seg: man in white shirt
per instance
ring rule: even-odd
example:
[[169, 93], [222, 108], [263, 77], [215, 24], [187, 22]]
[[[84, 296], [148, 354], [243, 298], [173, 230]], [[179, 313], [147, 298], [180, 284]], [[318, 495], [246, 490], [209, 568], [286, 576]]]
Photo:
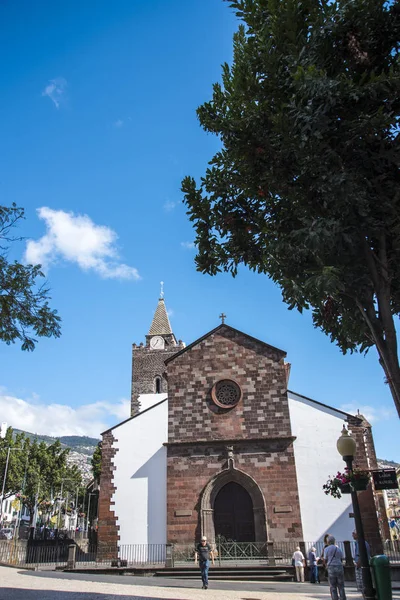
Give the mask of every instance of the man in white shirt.
[[296, 550], [293, 555], [292, 560], [296, 570], [296, 577], [298, 582], [300, 582], [304, 583], [304, 563], [305, 561], [303, 553], [300, 551], [300, 547], [297, 547]]

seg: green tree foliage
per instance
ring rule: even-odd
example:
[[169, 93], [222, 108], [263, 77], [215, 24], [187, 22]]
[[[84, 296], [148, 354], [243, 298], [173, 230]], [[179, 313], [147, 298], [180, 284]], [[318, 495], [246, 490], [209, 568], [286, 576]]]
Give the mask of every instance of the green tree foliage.
[[44, 286], [38, 285], [38, 281], [44, 277], [40, 265], [23, 265], [16, 261], [8, 261], [8, 252], [11, 243], [18, 240], [11, 236], [11, 231], [24, 216], [24, 210], [14, 204], [10, 207], [0, 206], [0, 340], [8, 344], [20, 341], [22, 350], [33, 351], [38, 340], [32, 335], [40, 337], [57, 337], [61, 335], [60, 324], [61, 320], [56, 311], [49, 308], [49, 290]]
[[394, 318], [400, 314], [400, 198], [399, 147], [400, 68], [399, 63], [400, 3], [380, 0], [238, 0], [229, 3], [243, 23], [233, 38], [233, 64], [222, 66], [222, 84], [214, 84], [212, 100], [199, 107], [197, 113], [202, 127], [220, 138], [221, 148], [212, 159], [199, 187], [193, 178], [187, 177], [181, 182], [189, 217], [195, 226], [198, 270], [213, 275], [223, 270], [236, 275], [240, 263], [267, 275], [281, 287], [284, 301], [293, 309], [311, 309], [314, 325], [322, 329], [344, 352], [365, 351], [375, 345], [400, 416], [400, 374]]
[[24, 467], [26, 462], [25, 458], [28, 451], [27, 441], [23, 434], [13, 435], [13, 429], [8, 427], [4, 439], [0, 438], [0, 493], [2, 488], [3, 484], [7, 460], [8, 456], [8, 463], [6, 484], [4, 490], [4, 498], [8, 497], [20, 490], [24, 476]]
[[94, 451], [91, 461], [92, 470], [94, 479], [95, 479], [98, 484], [100, 483], [101, 467], [102, 461], [102, 442], [99, 442]]
[[9, 455], [9, 461], [6, 480], [4, 498], [16, 494], [20, 495], [22, 503], [29, 509], [31, 525], [36, 508], [53, 507], [55, 499], [62, 495], [64, 499], [69, 492], [73, 499], [77, 489], [82, 485], [82, 476], [76, 465], [68, 466], [67, 459], [70, 449], [63, 449], [58, 440], [50, 445], [43, 442], [32, 441], [22, 433], [14, 436], [12, 429], [8, 428], [5, 438], [0, 440], [0, 480], [2, 486], [4, 479], [8, 449], [11, 448]]

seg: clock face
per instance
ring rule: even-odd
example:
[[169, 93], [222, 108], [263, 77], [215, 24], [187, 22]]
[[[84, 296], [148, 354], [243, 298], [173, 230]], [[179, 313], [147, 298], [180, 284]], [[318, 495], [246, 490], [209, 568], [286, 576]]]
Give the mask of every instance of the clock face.
[[164, 339], [163, 338], [159, 336], [154, 336], [156, 337], [151, 338], [150, 343], [150, 347], [153, 349], [164, 349], [165, 343]]

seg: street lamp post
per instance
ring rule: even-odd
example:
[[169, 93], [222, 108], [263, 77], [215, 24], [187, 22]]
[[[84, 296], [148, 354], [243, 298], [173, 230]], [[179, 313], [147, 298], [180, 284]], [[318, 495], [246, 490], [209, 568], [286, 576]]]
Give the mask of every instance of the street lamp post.
[[86, 522], [86, 532], [88, 532], [89, 528], [90, 509], [91, 500], [91, 496], [96, 496], [96, 494], [94, 493], [89, 493], [88, 496], [88, 510]]
[[[355, 524], [357, 535], [362, 573], [363, 589], [364, 598], [367, 600], [376, 600], [375, 589], [374, 591], [365, 540], [364, 532], [357, 492], [351, 483], [351, 494]], [[350, 436], [348, 431], [344, 425], [340, 436], [337, 442], [337, 448], [348, 468], [348, 472], [351, 476], [353, 469], [353, 461], [356, 449], [356, 442], [354, 438]]]
[[4, 475], [3, 479], [1, 495], [0, 514], [0, 524], [2, 523], [3, 517], [3, 505], [5, 489], [8, 470], [10, 454], [10, 452], [14, 450], [18, 451], [22, 451], [25, 449], [21, 448], [8, 447], [6, 463]]
[[[60, 523], [61, 512], [61, 508], [63, 503], [63, 493], [64, 481], [73, 482], [75, 482], [75, 479], [67, 478], [62, 478], [61, 481], [61, 488], [60, 499], [59, 510], [57, 520], [57, 531], [58, 531]], [[66, 508], [66, 512], [68, 510], [67, 502], [65, 504]], [[69, 496], [69, 492], [67, 492], [67, 499]]]

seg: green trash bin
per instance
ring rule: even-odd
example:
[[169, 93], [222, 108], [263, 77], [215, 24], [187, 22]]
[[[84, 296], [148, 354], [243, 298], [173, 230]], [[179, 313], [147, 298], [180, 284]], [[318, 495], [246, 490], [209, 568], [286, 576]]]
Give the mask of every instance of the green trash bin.
[[370, 564], [372, 569], [377, 596], [378, 600], [392, 600], [392, 591], [390, 567], [390, 563], [388, 557], [385, 555], [376, 555], [370, 559]]

